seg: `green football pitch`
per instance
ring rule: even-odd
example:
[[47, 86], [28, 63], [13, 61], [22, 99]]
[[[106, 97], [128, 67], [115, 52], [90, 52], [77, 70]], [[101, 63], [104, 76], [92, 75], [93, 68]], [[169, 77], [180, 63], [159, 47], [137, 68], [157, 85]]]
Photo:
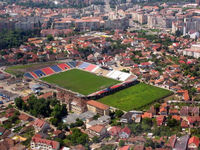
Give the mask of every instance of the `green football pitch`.
[[63, 88], [68, 89], [72, 91], [77, 92], [83, 95], [88, 95], [97, 91], [119, 83], [119, 81], [108, 78], [102, 76], [98, 76], [92, 73], [76, 69], [72, 69], [65, 72], [63, 72], [49, 76], [40, 79], [42, 80], [49, 83], [57, 85]]
[[138, 83], [140, 84], [135, 85], [123, 90], [119, 91], [115, 93], [99, 99], [99, 102], [106, 104], [125, 111], [136, 110], [137, 110], [143, 107], [154, 102], [155, 101], [165, 97], [172, 94], [172, 92], [164, 89], [149, 85], [142, 83]]

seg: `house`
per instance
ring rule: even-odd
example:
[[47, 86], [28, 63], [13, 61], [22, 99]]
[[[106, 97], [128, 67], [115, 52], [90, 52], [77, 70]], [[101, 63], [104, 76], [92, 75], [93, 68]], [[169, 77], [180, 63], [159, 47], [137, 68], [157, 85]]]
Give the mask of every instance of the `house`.
[[184, 128], [188, 128], [189, 126], [189, 125], [188, 121], [184, 120], [182, 120], [181, 123], [181, 127]]
[[163, 124], [165, 117], [165, 116], [160, 115], [156, 117], [157, 126], [159, 126], [163, 125]]
[[63, 131], [59, 130], [55, 130], [53, 133], [54, 138], [57, 137], [57, 138], [61, 138], [62, 139], [65, 135]]
[[7, 117], [4, 117], [0, 118], [0, 124], [6, 124], [4, 123], [8, 122], [9, 119]]
[[4, 139], [4, 140], [0, 142], [0, 150], [8, 150], [15, 145], [15, 143], [11, 138], [8, 138]]
[[197, 150], [199, 146], [199, 144], [200, 142], [198, 137], [194, 136], [190, 138], [188, 142], [188, 148], [192, 150]]
[[50, 150], [58, 150], [60, 149], [60, 145], [59, 142], [45, 139], [43, 139], [39, 136], [36, 136], [36, 135], [32, 137], [31, 145], [31, 149], [35, 149]]
[[176, 141], [176, 135], [172, 135], [169, 139], [168, 144], [167, 142], [167, 146], [172, 147], [170, 148], [174, 148]]
[[194, 116], [199, 116], [199, 107], [188, 107], [188, 109], [189, 115]]
[[104, 125], [105, 126], [109, 124], [111, 119], [110, 116], [104, 115], [106, 116], [102, 116], [97, 119], [98, 120], [93, 120], [89, 122], [86, 122], [86, 128], [90, 128], [91, 126], [98, 125]]
[[49, 99], [54, 97], [54, 93], [52, 92], [48, 92], [46, 93], [45, 93], [41, 95], [38, 97], [39, 99], [44, 98], [45, 99]]
[[43, 131], [44, 131], [50, 127], [48, 123], [43, 120], [39, 119], [36, 119], [33, 123], [33, 127], [34, 127], [36, 132]]
[[8, 118], [12, 116], [13, 116], [16, 110], [13, 108], [9, 108], [11, 109], [6, 110], [6, 115], [4, 116]]
[[115, 126], [111, 127], [108, 131], [109, 135], [114, 136], [112, 137], [116, 136], [119, 136], [121, 129], [121, 127]]
[[26, 147], [23, 145], [19, 143], [15, 145], [8, 150], [26, 150]]
[[89, 111], [100, 114], [101, 115], [109, 115], [109, 106], [106, 105], [99, 102], [93, 100], [89, 100], [88, 102], [87, 100], [87, 107]]
[[0, 128], [0, 136], [2, 136], [6, 130], [5, 128], [1, 127]]
[[144, 112], [141, 111], [130, 111], [126, 113], [121, 117], [120, 122], [125, 123], [129, 123], [133, 122], [134, 119], [136, 123], [137, 122], [139, 118], [139, 122], [140, 121], [142, 113]]
[[126, 139], [124, 138], [129, 138], [130, 134], [131, 136], [131, 130], [127, 127], [123, 127], [125, 128], [121, 129], [119, 136], [121, 138]]
[[130, 150], [132, 148], [128, 145], [122, 147], [118, 150]]
[[73, 146], [69, 149], [71, 150], [86, 150], [84, 146], [80, 144], [79, 145]]
[[183, 116], [188, 116], [189, 111], [188, 110], [188, 106], [184, 106], [182, 107], [181, 107], [180, 111], [180, 115]]
[[107, 134], [107, 128], [106, 130], [105, 126], [101, 125], [93, 125], [95, 126], [90, 126], [92, 127], [88, 128], [89, 135], [93, 136], [92, 137], [96, 136], [102, 138], [106, 136]]
[[152, 113], [145, 112], [142, 116], [142, 118], [152, 118], [153, 117]]
[[21, 113], [18, 117], [20, 120], [25, 121], [32, 121], [33, 119], [33, 118], [23, 113]]
[[181, 138], [177, 138], [174, 149], [177, 150], [187, 150], [188, 141], [189, 139], [189, 135], [185, 135], [183, 136], [179, 137]]

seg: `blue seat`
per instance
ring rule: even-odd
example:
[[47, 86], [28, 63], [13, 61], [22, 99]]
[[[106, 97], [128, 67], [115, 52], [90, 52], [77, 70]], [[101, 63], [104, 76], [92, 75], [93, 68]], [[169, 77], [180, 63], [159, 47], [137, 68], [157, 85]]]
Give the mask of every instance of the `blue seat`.
[[24, 76], [30, 78], [35, 78], [29, 73], [25, 73]]
[[62, 70], [56, 65], [49, 67], [54, 70], [56, 72], [61, 72]]
[[78, 68], [83, 69], [84, 69], [90, 65], [90, 63], [85, 62], [81, 64]]
[[46, 76], [46, 74], [40, 70], [37, 70], [33, 72], [39, 77]]
[[68, 62], [71, 66], [76, 67], [77, 64], [76, 61], [70, 61], [72, 62]]
[[69, 68], [74, 68], [69, 62], [65, 63], [69, 66], [71, 67]]

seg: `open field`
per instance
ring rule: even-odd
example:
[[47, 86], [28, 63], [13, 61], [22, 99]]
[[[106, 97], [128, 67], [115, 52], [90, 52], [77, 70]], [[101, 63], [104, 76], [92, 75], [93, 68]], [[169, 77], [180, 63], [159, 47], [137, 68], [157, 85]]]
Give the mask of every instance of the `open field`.
[[140, 83], [136, 85], [120, 91], [105, 97], [104, 97], [98, 100], [103, 103], [125, 111], [136, 110], [137, 110], [145, 106], [154, 102], [155, 101], [165, 97], [171, 94], [172, 94], [172, 92], [164, 89], [149, 85], [142, 83]]
[[84, 71], [76, 69], [74, 69], [64, 72], [63, 72], [46, 77], [42, 78], [41, 80], [42, 80], [49, 83], [57, 85], [66, 89], [73, 90], [71, 91], [77, 92], [84, 95], [87, 95], [97, 91], [108, 87], [115, 84], [119, 83], [119, 81], [107, 78], [100, 76]]
[[52, 65], [58, 64], [55, 62], [42, 62], [40, 63], [26, 64], [22, 65], [18, 65], [10, 66], [6, 67], [5, 71], [8, 73], [15, 75], [22, 75], [27, 72], [42, 68]]

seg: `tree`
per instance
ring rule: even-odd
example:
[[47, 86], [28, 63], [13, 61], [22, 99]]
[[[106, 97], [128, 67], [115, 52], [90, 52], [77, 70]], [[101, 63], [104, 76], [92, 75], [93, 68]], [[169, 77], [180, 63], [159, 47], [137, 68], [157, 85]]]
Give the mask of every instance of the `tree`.
[[57, 126], [59, 122], [57, 118], [51, 118], [50, 120], [51, 124], [55, 125], [56, 126]]
[[50, 34], [51, 35], [47, 35], [47, 40], [49, 41], [53, 41], [54, 39], [54, 37]]
[[175, 33], [176, 36], [179, 37], [181, 36], [181, 31], [179, 30], [178, 29]]
[[9, 103], [8, 108], [12, 108], [14, 107], [10, 104]]
[[98, 114], [97, 114], [93, 116], [93, 119], [96, 120], [101, 116]]
[[92, 142], [95, 143], [99, 143], [100, 141], [100, 139], [96, 136], [95, 135], [92, 139]]
[[175, 119], [168, 119], [167, 124], [168, 126], [172, 128], [173, 127], [175, 127], [179, 125], [179, 122]]
[[84, 133], [83, 133], [79, 130], [81, 129], [76, 128], [72, 129], [72, 134], [68, 135], [66, 138], [70, 141], [72, 145], [76, 145], [80, 144], [85, 145], [87, 142], [88, 144], [89, 139], [88, 135]]
[[126, 144], [125, 143], [124, 140], [120, 140], [119, 142], [119, 146], [122, 147]]
[[21, 110], [22, 108], [23, 103], [24, 103], [22, 99], [20, 97], [15, 99], [15, 104], [17, 108]]
[[116, 110], [115, 113], [116, 117], [119, 118], [125, 113], [121, 110]]

